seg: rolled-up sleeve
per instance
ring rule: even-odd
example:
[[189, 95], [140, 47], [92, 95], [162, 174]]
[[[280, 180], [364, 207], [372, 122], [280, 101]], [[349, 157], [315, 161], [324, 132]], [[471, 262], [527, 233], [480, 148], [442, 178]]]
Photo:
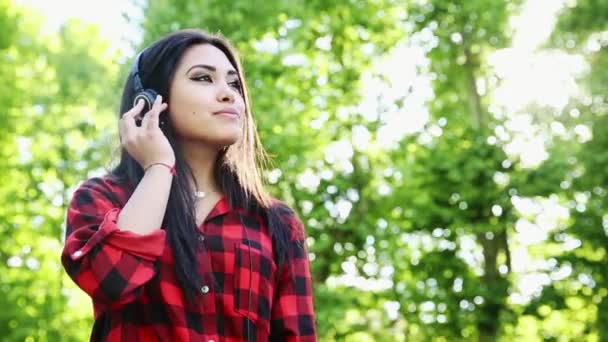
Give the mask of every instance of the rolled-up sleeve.
[[312, 284], [310, 266], [305, 241], [304, 228], [299, 218], [295, 215], [289, 218], [292, 229], [292, 239], [290, 243], [290, 252], [292, 256], [289, 263], [284, 263], [271, 312], [271, 341], [317, 341], [316, 326], [313, 302]]
[[68, 274], [78, 286], [96, 301], [115, 309], [136, 299], [141, 292], [142, 287], [153, 278], [156, 272], [154, 265], [156, 259], [163, 254], [166, 239], [165, 231], [160, 228], [146, 235], [142, 235], [126, 230], [120, 230], [116, 224], [121, 208], [116, 202], [112, 187], [100, 179], [90, 179], [75, 191], [67, 213], [66, 226], [66, 239], [61, 259], [64, 267]]

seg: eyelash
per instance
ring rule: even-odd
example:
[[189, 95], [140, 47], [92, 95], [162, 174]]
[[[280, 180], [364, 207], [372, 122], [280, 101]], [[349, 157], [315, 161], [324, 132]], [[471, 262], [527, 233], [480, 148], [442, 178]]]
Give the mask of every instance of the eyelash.
[[[190, 78], [195, 81], [204, 81], [204, 80], [208, 81], [212, 81], [210, 76], [208, 75], [202, 75], [202, 76]], [[237, 80], [237, 81], [230, 82], [229, 85], [237, 89], [238, 90], [240, 90], [240, 81]]]

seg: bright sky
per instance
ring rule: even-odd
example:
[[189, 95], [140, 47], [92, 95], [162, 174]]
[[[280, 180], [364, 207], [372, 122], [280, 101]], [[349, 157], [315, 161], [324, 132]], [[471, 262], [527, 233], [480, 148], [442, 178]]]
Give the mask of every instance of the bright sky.
[[[546, 40], [554, 25], [557, 11], [566, 0], [528, 0], [522, 14], [513, 18], [511, 25], [517, 28], [512, 47], [495, 53], [489, 58], [503, 84], [495, 91], [494, 105], [503, 108], [507, 118], [506, 129], [513, 139], [507, 147], [507, 153], [521, 156], [525, 165], [534, 166], [547, 157], [543, 145], [543, 138], [537, 135], [531, 125], [531, 114], [525, 111], [525, 105], [535, 102], [559, 110], [565, 105], [569, 97], [579, 93], [574, 78], [587, 67], [581, 57], [557, 51], [536, 51], [539, 45]], [[432, 98], [431, 82], [428, 76], [419, 74], [416, 69], [428, 63], [421, 48], [410, 43], [399, 47], [378, 66], [376, 71], [388, 77], [392, 86], [387, 88], [370, 76], [365, 76], [368, 96], [358, 108], [372, 118], [378, 115], [377, 96], [382, 95], [387, 104], [404, 95], [404, 89], [412, 89], [402, 108], [389, 105], [382, 115], [389, 121], [378, 134], [381, 146], [389, 147], [405, 134], [419, 131], [428, 119], [428, 113], [425, 102]], [[537, 214], [536, 221], [520, 220], [516, 227], [517, 232], [513, 239], [518, 245], [513, 250], [513, 269], [522, 275], [518, 290], [512, 297], [513, 302], [524, 302], [552, 279], [557, 279], [569, 270], [561, 270], [549, 276], [541, 271], [548, 267], [545, 262], [532, 260], [526, 246], [545, 240], [548, 231], [555, 228], [557, 220], [567, 218], [567, 212], [552, 199], [537, 201], [515, 198], [514, 204], [523, 214]], [[127, 1], [118, 0], [94, 1], [73, 0], [15, 0], [18, 2], [38, 9], [45, 14], [50, 28], [55, 30], [66, 18], [75, 17], [87, 22], [98, 24], [103, 36], [112, 40], [116, 47], [127, 49], [125, 53], [132, 54], [124, 40], [140, 40], [141, 33], [126, 23], [121, 14]], [[330, 283], [358, 284], [365, 289], [378, 289], [392, 286], [391, 282], [385, 279], [371, 282], [357, 274], [351, 260], [344, 263], [345, 276], [339, 279], [330, 279]], [[353, 146], [340, 141], [328, 149], [328, 155], [339, 163], [341, 156], [351, 156], [353, 148], [366, 148], [370, 135], [364, 128], [357, 128]], [[463, 250], [461, 257], [473, 264], [479, 263], [480, 252], [473, 241], [466, 241], [466, 237], [461, 243], [463, 249], [470, 245], [470, 251]], [[338, 216], [348, 215], [350, 201], [343, 205], [335, 205]], [[302, 177], [304, 183], [317, 183], [319, 175], [307, 174]], [[398, 307], [389, 302], [388, 313], [392, 316]], [[137, 16], [137, 10], [130, 7], [129, 12]], [[390, 279], [391, 269], [384, 272]], [[416, 237], [412, 236], [410, 240], [416, 243]], [[434, 133], [441, 134], [440, 128]], [[498, 214], [502, 208], [496, 208]]]
[[98, 24], [101, 33], [104, 38], [108, 38], [116, 48], [125, 49], [126, 52], [132, 54], [130, 47], [125, 40], [139, 41], [141, 34], [138, 29], [132, 26], [123, 18], [122, 14], [123, 10], [133, 16], [140, 18], [141, 14], [137, 7], [133, 6], [130, 1], [118, 0], [106, 0], [102, 1], [92, 0], [15, 0], [15, 2], [40, 11], [45, 15], [47, 28], [54, 31], [58, 29], [63, 22], [70, 18], [76, 18], [88, 23]]

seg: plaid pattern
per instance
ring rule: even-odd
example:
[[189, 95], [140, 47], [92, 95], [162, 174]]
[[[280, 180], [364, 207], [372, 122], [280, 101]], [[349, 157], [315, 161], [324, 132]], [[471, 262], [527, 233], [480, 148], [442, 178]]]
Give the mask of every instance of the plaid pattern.
[[201, 278], [201, 295], [189, 301], [179, 286], [176, 276], [174, 260], [165, 232], [162, 228], [150, 234], [142, 235], [118, 229], [116, 225], [118, 215], [134, 189], [119, 183], [108, 176], [103, 178], [92, 178], [82, 184], [74, 193], [67, 215], [66, 240], [62, 256], [62, 263], [70, 277], [92, 298], [95, 320], [90, 341], [227, 341], [316, 341], [315, 323], [309, 262], [304, 244], [304, 227], [295, 214], [285, 218], [292, 228], [292, 267], [286, 263], [280, 273], [274, 260], [272, 242], [267, 228], [261, 218], [249, 215], [241, 210], [230, 208], [224, 197], [218, 202], [199, 229], [201, 249], [198, 254]]

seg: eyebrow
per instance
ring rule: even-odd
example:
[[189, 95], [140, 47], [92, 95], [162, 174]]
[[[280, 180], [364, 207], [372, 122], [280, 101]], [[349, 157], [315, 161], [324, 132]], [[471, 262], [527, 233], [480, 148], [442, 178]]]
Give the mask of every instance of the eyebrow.
[[[198, 67], [206, 69], [210, 71], [215, 72], [217, 71], [217, 68], [213, 66], [204, 64], [198, 64], [194, 65], [187, 70], [186, 73], [187, 74], [193, 69]], [[229, 71], [228, 69], [227, 75], [237, 75], [237, 74], [236, 70], [232, 69], [230, 69]]]

